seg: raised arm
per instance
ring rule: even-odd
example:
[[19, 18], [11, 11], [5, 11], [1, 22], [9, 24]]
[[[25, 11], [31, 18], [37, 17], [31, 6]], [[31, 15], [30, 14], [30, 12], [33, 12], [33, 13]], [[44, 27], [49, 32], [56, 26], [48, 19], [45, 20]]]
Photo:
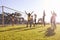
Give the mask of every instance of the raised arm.
[[27, 14], [28, 15], [26, 11], [25, 10], [25, 14]]
[[31, 15], [33, 12], [32, 10]]

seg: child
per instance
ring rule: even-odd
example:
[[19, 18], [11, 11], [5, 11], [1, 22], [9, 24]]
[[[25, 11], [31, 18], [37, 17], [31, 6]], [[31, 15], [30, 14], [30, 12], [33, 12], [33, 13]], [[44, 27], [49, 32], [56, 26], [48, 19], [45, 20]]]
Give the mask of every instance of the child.
[[51, 18], [51, 26], [54, 30], [56, 27], [56, 14], [57, 13], [53, 12]]
[[35, 27], [37, 15], [35, 13], [34, 16], [34, 27]]

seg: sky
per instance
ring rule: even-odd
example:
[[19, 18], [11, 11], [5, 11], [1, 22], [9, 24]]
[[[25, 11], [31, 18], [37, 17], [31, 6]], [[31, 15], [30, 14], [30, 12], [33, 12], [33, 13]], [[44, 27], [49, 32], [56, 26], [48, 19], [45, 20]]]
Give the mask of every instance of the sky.
[[40, 18], [42, 18], [43, 12], [44, 9], [46, 14], [45, 20], [46, 22], [50, 22], [51, 15], [51, 11], [55, 11], [56, 15], [57, 13], [56, 22], [60, 22], [60, 0], [0, 0], [0, 6], [4, 5], [5, 6], [18, 10], [24, 13], [20, 13], [22, 14], [22, 18], [23, 16], [26, 20], [27, 19], [27, 15], [23, 12], [26, 11], [27, 11], [27, 13], [31, 12], [30, 13], [33, 11], [34, 11], [32, 15], [37, 14], [37, 20]]

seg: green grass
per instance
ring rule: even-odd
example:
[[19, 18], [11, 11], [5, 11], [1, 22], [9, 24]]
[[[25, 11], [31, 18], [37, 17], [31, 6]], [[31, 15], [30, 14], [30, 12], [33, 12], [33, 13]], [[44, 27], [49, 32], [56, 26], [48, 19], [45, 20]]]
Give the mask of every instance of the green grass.
[[29, 28], [31, 27], [26, 28], [26, 25], [22, 24], [23, 25], [17, 25], [11, 26], [11, 25], [4, 27], [0, 27], [0, 40], [60, 40], [60, 25], [58, 23], [57, 25], [57, 29], [56, 27], [55, 31], [52, 32], [56, 33], [54, 35], [46, 36], [47, 32], [46, 33], [47, 29], [48, 27], [49, 29], [50, 25], [46, 25], [45, 27], [40, 25], [36, 25], [36, 27]]

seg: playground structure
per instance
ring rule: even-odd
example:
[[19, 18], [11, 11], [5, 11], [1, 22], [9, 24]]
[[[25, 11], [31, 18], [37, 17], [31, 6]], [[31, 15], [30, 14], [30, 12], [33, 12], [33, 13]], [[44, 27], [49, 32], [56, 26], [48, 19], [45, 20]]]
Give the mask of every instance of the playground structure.
[[[6, 23], [8, 19], [8, 21], [11, 20], [13, 20], [14, 19], [16, 24], [16, 21], [21, 20], [22, 20], [23, 22], [24, 18], [19, 16], [23, 15], [20, 13], [24, 13], [22, 12], [17, 10], [4, 6], [0, 6], [0, 25], [1, 23], [3, 27]], [[13, 18], [13, 17], [14, 17], [15, 18]], [[15, 19], [16, 19], [17, 20], [15, 20]], [[13, 21], [11, 21], [11, 22], [12, 22]], [[10, 22], [8, 22], [8, 23], [9, 23]]]

